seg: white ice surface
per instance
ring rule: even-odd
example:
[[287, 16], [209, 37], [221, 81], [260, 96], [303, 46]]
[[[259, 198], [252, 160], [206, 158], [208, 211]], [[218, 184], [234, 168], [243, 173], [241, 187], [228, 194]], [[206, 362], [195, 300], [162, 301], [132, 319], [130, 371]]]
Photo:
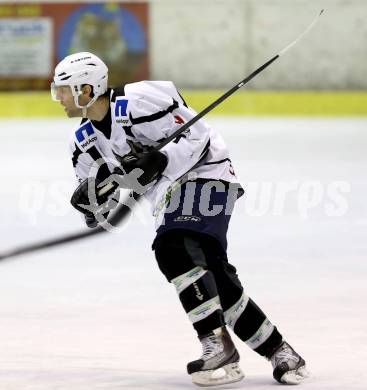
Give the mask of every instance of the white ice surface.
[[[302, 387], [308, 390], [367, 389], [367, 283], [367, 183], [367, 119], [241, 119], [211, 117], [210, 123], [220, 129], [230, 148], [235, 169], [247, 189], [247, 198], [239, 201], [229, 231], [229, 254], [249, 294], [264, 310], [290, 343], [304, 356], [313, 375]], [[0, 263], [0, 390], [131, 390], [173, 390], [194, 388], [185, 370], [186, 362], [200, 355], [200, 346], [172, 287], [159, 272], [150, 245], [154, 235], [153, 223], [144, 204], [139, 213], [120, 234], [110, 234]], [[19, 245], [83, 229], [82, 220], [67, 206], [74, 181], [67, 148], [71, 120], [46, 120], [20, 121], [0, 121], [0, 174], [1, 190], [0, 251]], [[247, 348], [239, 339], [235, 338], [241, 357], [241, 365], [247, 376], [243, 382], [222, 389], [274, 389], [270, 364]], [[330, 216], [330, 211], [338, 202], [327, 192], [335, 182], [343, 182], [338, 204], [342, 216]], [[267, 198], [266, 185], [279, 190], [284, 183], [297, 187], [283, 200], [273, 192]], [[259, 202], [265, 199], [264, 209], [251, 202], [255, 198]], [[264, 186], [256, 198], [256, 184]], [[305, 202], [316, 202], [306, 209]]]

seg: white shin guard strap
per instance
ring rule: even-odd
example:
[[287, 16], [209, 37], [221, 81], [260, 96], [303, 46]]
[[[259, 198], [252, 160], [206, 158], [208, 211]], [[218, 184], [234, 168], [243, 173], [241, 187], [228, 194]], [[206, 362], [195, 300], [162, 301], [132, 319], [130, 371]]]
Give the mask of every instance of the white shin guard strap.
[[241, 297], [234, 305], [224, 312], [224, 316], [226, 324], [232, 329], [234, 329], [234, 327], [239, 317], [241, 316], [245, 309], [248, 303], [249, 299], [249, 297], [243, 292], [242, 296]]
[[274, 327], [274, 325], [266, 318], [262, 325], [260, 327], [254, 335], [244, 342], [253, 350], [257, 348], [267, 340], [270, 336], [273, 331]]
[[188, 313], [188, 315], [192, 323], [195, 323], [207, 317], [211, 314], [217, 310], [222, 310], [221, 306], [219, 296], [215, 296], [215, 297], [205, 302], [194, 309]]
[[177, 277], [170, 281], [175, 285], [178, 294], [179, 294], [189, 286], [202, 277], [207, 271], [203, 269], [204, 268], [198, 266], [188, 272]]

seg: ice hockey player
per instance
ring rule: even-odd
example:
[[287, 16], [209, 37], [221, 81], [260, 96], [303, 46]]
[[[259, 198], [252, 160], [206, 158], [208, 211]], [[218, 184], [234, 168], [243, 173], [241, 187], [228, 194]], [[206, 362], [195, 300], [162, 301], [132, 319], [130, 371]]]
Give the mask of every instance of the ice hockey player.
[[[181, 135], [158, 151], [153, 149], [163, 140], [196, 115], [170, 81], [142, 81], [115, 88], [108, 88], [108, 68], [96, 55], [86, 52], [69, 55], [57, 65], [51, 89], [53, 98], [61, 103], [68, 117], [82, 117], [81, 124], [72, 132], [71, 155], [79, 185], [72, 196], [71, 204], [84, 215], [88, 226], [95, 227], [100, 220], [101, 209], [91, 207], [103, 205], [116, 195], [111, 192], [100, 196], [100, 190], [106, 183], [117, 182], [119, 186], [140, 191], [150, 201], [157, 224], [157, 234], [153, 244], [158, 266], [169, 282], [175, 286], [181, 303], [198, 335], [203, 351], [200, 358], [187, 364], [187, 370], [195, 384], [203, 387], [240, 381], [244, 376], [239, 365], [239, 355], [227, 329], [229, 328], [254, 351], [271, 362], [275, 379], [282, 384], [299, 384], [307, 375], [305, 361], [283, 338], [279, 331], [249, 296], [245, 293], [234, 267], [227, 259], [227, 231], [231, 213], [235, 200], [244, 193], [235, 176], [227, 148], [219, 133], [201, 119]], [[90, 173], [96, 161], [103, 161], [96, 175]]]

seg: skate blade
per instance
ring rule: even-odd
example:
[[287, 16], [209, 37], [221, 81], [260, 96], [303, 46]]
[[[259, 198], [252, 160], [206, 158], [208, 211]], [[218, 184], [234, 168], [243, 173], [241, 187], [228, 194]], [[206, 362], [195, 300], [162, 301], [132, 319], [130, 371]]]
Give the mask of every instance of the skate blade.
[[215, 370], [199, 371], [191, 374], [193, 383], [199, 386], [205, 387], [210, 386], [215, 386], [237, 382], [241, 381], [245, 377], [241, 369], [237, 363], [232, 363], [224, 366]]
[[306, 368], [305, 366], [301, 367], [296, 370], [293, 370], [289, 371], [282, 376], [281, 378], [281, 382], [286, 384], [293, 385], [297, 385], [301, 383], [307, 378], [311, 375], [310, 374]]

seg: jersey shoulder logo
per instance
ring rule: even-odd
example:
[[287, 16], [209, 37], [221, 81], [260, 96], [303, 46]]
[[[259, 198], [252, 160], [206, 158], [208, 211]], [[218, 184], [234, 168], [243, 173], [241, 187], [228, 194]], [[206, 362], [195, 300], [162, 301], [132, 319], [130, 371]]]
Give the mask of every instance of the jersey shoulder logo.
[[128, 100], [123, 98], [118, 98], [116, 99], [115, 108], [115, 117], [117, 118], [121, 117], [125, 117], [127, 116], [127, 112]]
[[80, 128], [75, 131], [75, 136], [78, 143], [81, 148], [84, 149], [92, 143], [96, 141], [97, 140], [97, 136], [95, 134], [94, 129], [90, 121], [89, 121], [85, 123], [80, 127]]
[[116, 123], [124, 125], [126, 125], [129, 123], [129, 119], [127, 117], [127, 112], [128, 100], [124, 98], [118, 98], [116, 99], [115, 108], [115, 119]]

